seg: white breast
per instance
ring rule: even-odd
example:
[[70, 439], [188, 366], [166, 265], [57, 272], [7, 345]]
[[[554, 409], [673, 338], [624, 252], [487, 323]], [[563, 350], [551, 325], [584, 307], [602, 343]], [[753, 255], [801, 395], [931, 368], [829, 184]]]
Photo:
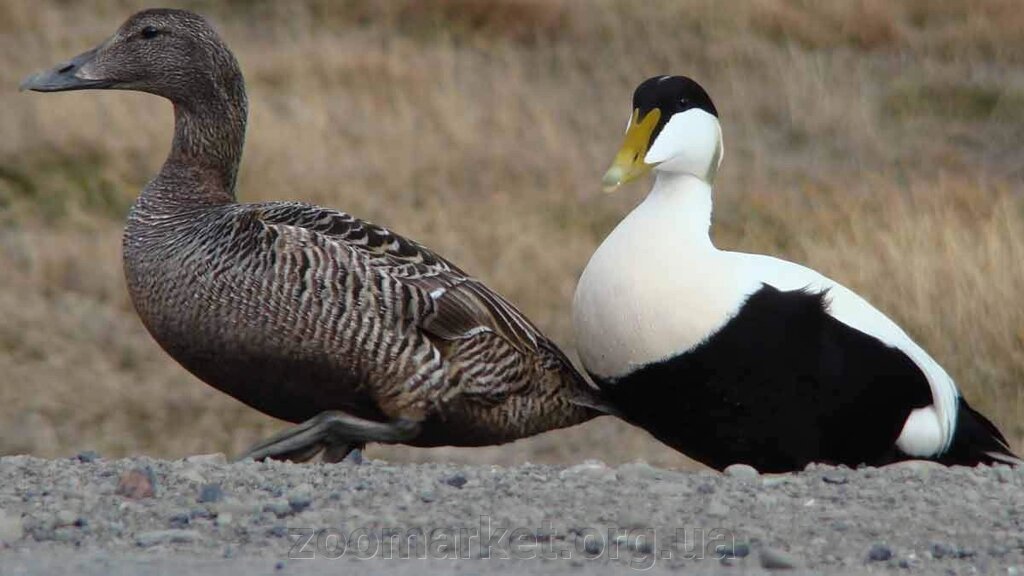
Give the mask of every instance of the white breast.
[[[706, 235], [708, 216], [679, 204], [687, 199], [671, 194], [658, 194], [656, 189], [607, 237], [592, 257], [578, 284], [573, 305], [573, 319], [578, 351], [587, 370], [600, 376], [610, 378], [624, 375], [643, 365], [677, 355], [693, 347], [718, 330], [737, 312], [740, 305], [759, 285], [741, 274], [712, 246]], [[703, 226], [704, 237], [682, 234], [681, 229]]]

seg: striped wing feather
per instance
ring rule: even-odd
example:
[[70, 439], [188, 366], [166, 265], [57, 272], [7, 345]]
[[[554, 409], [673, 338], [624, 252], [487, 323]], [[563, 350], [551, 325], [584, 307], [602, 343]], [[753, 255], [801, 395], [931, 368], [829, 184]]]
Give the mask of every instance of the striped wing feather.
[[349, 214], [328, 209], [299, 203], [252, 204], [257, 218], [265, 225], [299, 227], [319, 234], [330, 241], [344, 245], [363, 257], [378, 271], [406, 285], [422, 291], [434, 302], [433, 309], [422, 317], [414, 319], [422, 329], [442, 339], [453, 340], [472, 337], [485, 331], [500, 335], [521, 352], [538, 350], [538, 342], [545, 340], [537, 328], [510, 303], [445, 259], [423, 246], [377, 225], [359, 219]]

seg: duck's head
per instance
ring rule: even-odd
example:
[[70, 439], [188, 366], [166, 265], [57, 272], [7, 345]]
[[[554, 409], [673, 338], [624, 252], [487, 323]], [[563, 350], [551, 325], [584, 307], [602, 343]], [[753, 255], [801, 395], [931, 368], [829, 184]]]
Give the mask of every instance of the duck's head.
[[681, 76], [658, 76], [646, 80], [637, 87], [633, 96], [633, 108], [623, 143], [612, 165], [603, 178], [604, 190], [611, 191], [651, 170], [690, 174], [712, 184], [723, 155], [722, 137], [716, 109], [706, 91], [694, 80]]
[[98, 46], [50, 69], [30, 76], [21, 85], [21, 89], [48, 92], [90, 89], [118, 89], [142, 91], [166, 97], [176, 102], [186, 102], [211, 90], [225, 91], [241, 80], [236, 61], [210, 24], [201, 16], [185, 10], [153, 9], [139, 12], [132, 16], [108, 39]]

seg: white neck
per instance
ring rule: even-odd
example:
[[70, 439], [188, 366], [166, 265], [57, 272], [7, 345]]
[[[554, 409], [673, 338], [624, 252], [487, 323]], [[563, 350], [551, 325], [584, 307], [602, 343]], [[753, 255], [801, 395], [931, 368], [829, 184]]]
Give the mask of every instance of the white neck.
[[592, 257], [578, 284], [573, 311], [579, 353], [588, 370], [602, 377], [615, 377], [632, 371], [640, 365], [670, 356], [695, 344], [719, 326], [734, 312], [739, 294], [731, 294], [731, 283], [719, 281], [723, 274], [728, 275], [727, 264], [711, 243], [709, 235], [712, 205], [710, 184], [692, 174], [656, 170], [654, 187], [642, 203], [633, 210], [605, 240]]
[[684, 251], [703, 248], [713, 248], [709, 233], [712, 211], [712, 189], [710, 184], [691, 174], [655, 170], [655, 179], [653, 187], [644, 201], [626, 219], [631, 220], [636, 216], [637, 224], [647, 228], [646, 236], [663, 240], [671, 237], [671, 249]]

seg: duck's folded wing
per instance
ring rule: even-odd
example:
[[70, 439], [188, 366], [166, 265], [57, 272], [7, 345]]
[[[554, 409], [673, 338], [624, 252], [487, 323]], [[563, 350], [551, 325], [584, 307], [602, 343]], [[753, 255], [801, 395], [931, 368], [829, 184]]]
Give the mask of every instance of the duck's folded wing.
[[410, 313], [423, 330], [441, 339], [452, 340], [474, 337], [484, 332], [490, 332], [502, 337], [521, 352], [536, 351], [539, 346], [548, 347], [546, 340], [532, 323], [510, 303], [479, 281], [472, 278], [455, 265], [423, 246], [377, 225], [359, 219], [349, 214], [319, 207], [296, 203], [252, 204], [256, 218], [268, 227], [298, 227], [320, 235], [328, 241], [345, 247], [364, 259], [377, 272], [420, 292], [431, 305], [422, 308], [410, 307]]

